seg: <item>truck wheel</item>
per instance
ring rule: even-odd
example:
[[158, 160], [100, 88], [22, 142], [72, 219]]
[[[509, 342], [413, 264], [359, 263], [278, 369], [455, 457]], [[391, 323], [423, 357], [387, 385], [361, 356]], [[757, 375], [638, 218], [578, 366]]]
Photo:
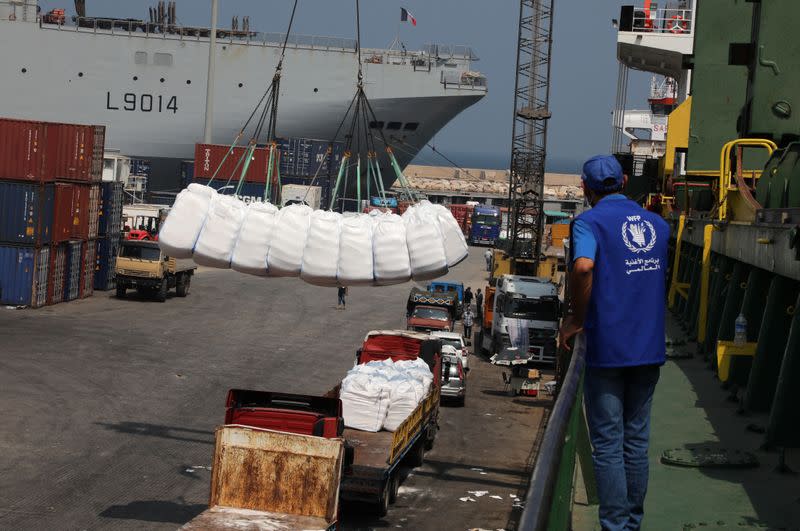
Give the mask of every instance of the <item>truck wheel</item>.
[[382, 491], [380, 497], [376, 506], [376, 512], [379, 517], [385, 517], [388, 513], [390, 501], [390, 481], [388, 478], [384, 483]]
[[189, 289], [190, 281], [190, 276], [184, 273], [179, 274], [176, 284], [176, 292], [177, 296], [182, 297], [186, 297], [188, 293]]
[[156, 299], [160, 302], [165, 302], [167, 298], [168, 284], [168, 280], [165, 276], [158, 288], [156, 295]]
[[433, 449], [437, 430], [435, 427], [431, 428], [432, 436], [430, 432], [426, 434], [426, 437], [424, 446], [426, 451], [429, 451]]
[[423, 441], [418, 441], [411, 450], [408, 455], [408, 464], [413, 468], [419, 467], [423, 464], [424, 460], [425, 447]]
[[389, 482], [389, 503], [393, 504], [396, 502], [400, 484], [399, 471], [395, 470], [390, 477]]
[[119, 298], [124, 298], [126, 295], [126, 288], [123, 286], [118, 285], [116, 288], [116, 297]]

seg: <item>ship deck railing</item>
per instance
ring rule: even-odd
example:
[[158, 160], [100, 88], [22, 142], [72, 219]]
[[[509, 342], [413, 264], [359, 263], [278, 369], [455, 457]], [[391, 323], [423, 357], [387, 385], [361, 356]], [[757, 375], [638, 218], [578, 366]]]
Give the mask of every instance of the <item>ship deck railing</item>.
[[694, 11], [689, 8], [664, 8], [650, 9], [643, 6], [625, 5], [621, 7], [619, 23], [619, 31], [652, 34], [690, 35], [694, 28]]
[[[61, 23], [47, 23], [40, 17], [38, 21], [41, 28], [84, 33], [105, 34], [144, 38], [186, 41], [208, 41], [211, 32], [209, 28], [152, 23], [140, 20], [87, 17], [74, 17]], [[462, 45], [427, 44], [421, 51], [410, 52], [401, 47], [388, 49], [362, 48], [362, 62], [377, 64], [410, 65], [416, 70], [430, 71], [432, 66], [455, 66], [469, 69], [470, 62], [479, 60], [471, 47]], [[292, 34], [286, 39], [286, 33], [250, 31], [246, 30], [217, 28], [217, 42], [233, 44], [273, 47], [282, 46], [285, 39], [289, 48], [317, 50], [332, 50], [356, 54], [356, 39], [342, 37]], [[481, 86], [479, 82], [463, 82], [464, 85]], [[479, 78], [484, 76], [473, 76]]]

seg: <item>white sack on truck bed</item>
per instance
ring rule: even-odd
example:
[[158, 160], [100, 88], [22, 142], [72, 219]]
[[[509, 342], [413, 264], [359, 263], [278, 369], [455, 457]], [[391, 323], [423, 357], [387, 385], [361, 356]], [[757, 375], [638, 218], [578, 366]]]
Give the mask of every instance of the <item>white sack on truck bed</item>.
[[373, 240], [372, 228], [373, 222], [370, 216], [365, 214], [345, 214], [342, 219], [339, 246], [339, 256], [337, 277], [340, 284], [346, 286], [372, 284], [374, 279]]
[[395, 377], [388, 382], [391, 388], [387, 415], [383, 425], [384, 429], [388, 431], [395, 431], [418, 406], [425, 396], [422, 383], [414, 377], [409, 374], [398, 371]]
[[440, 229], [437, 215], [433, 206], [427, 201], [421, 201], [418, 205], [410, 206], [404, 213], [402, 217], [406, 228], [406, 239], [410, 258], [412, 278], [417, 281], [434, 279], [447, 273], [448, 269], [443, 239]]
[[468, 255], [468, 246], [462, 230], [455, 219], [451, 211], [442, 205], [436, 204], [432, 206], [437, 218], [443, 239], [447, 263], [448, 267], [453, 267], [465, 259]]
[[300, 275], [303, 280], [312, 284], [327, 286], [336, 286], [339, 255], [340, 227], [342, 215], [336, 212], [316, 210], [311, 213], [309, 228], [305, 246], [303, 253], [302, 267]]
[[373, 216], [373, 251], [375, 284], [380, 285], [386, 285], [407, 282], [411, 276], [411, 265], [407, 243], [406, 227], [403, 220], [400, 216], [389, 213], [385, 214], [381, 213]]
[[217, 194], [212, 201], [205, 223], [195, 246], [193, 260], [200, 265], [219, 268], [229, 268], [233, 252], [244, 217], [246, 208], [244, 203], [234, 196]]
[[312, 210], [309, 206], [302, 204], [292, 204], [281, 209], [278, 215], [272, 241], [267, 260], [269, 276], [299, 276], [302, 265], [303, 254], [306, 242]]
[[278, 213], [278, 208], [270, 203], [254, 202], [248, 205], [244, 220], [234, 250], [231, 263], [232, 269], [242, 273], [263, 276], [267, 276], [267, 257], [272, 239], [272, 235]]
[[179, 193], [159, 233], [159, 246], [166, 255], [176, 258], [191, 258], [197, 240], [205, 222], [213, 197], [217, 195], [216, 191], [210, 187], [193, 183]]
[[340, 399], [342, 403], [344, 423], [347, 427], [364, 431], [376, 432], [381, 430], [388, 410], [390, 390], [386, 379], [378, 373], [366, 374], [359, 371], [355, 369], [350, 371], [342, 382], [340, 394]]

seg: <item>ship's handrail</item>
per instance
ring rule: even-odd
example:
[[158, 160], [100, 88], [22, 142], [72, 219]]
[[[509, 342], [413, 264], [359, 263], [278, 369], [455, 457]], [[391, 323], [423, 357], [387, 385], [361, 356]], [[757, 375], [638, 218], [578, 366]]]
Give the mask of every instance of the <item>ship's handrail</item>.
[[545, 431], [530, 481], [523, 511], [517, 530], [522, 531], [539, 531], [544, 529], [566, 531], [570, 528], [571, 495], [576, 455], [576, 442], [579, 430], [579, 422], [583, 422], [581, 385], [585, 364], [585, 342], [582, 334], [575, 338], [575, 344], [567, 370], [560, 382], [560, 388]]
[[663, 8], [651, 9], [641, 6], [626, 5], [621, 7], [619, 26], [619, 31], [642, 33], [648, 33], [682, 35], [692, 35], [694, 28], [694, 14], [691, 8]]

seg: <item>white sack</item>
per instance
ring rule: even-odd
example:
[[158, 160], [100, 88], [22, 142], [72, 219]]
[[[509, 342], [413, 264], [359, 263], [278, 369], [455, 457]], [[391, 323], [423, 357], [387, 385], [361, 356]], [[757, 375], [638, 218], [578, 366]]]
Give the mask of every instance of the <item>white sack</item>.
[[342, 383], [340, 397], [342, 403], [344, 424], [348, 427], [365, 431], [376, 432], [381, 430], [388, 410], [390, 391], [385, 378], [375, 374], [362, 374], [355, 370], [349, 373]]
[[278, 208], [270, 203], [254, 202], [248, 205], [235, 247], [232, 258], [231, 267], [238, 272], [261, 276], [267, 276], [267, 257], [272, 239], [272, 235], [278, 213]]
[[406, 374], [401, 373], [389, 381], [391, 389], [388, 410], [383, 426], [385, 430], [391, 431], [395, 431], [418, 406], [420, 402], [424, 399], [423, 388], [422, 384], [411, 376]]
[[406, 228], [402, 218], [394, 214], [378, 214], [373, 217], [373, 254], [375, 283], [379, 285], [386, 285], [407, 282], [411, 276], [411, 269], [409, 253], [407, 245]]
[[372, 284], [374, 274], [372, 220], [368, 214], [343, 215], [339, 244], [339, 257], [337, 277], [340, 284], [346, 286], [355, 285]]
[[302, 204], [292, 204], [281, 209], [278, 215], [267, 260], [269, 276], [299, 276], [302, 265], [303, 253], [307, 237], [312, 210], [309, 206]]
[[210, 187], [193, 183], [179, 193], [159, 233], [159, 246], [166, 255], [175, 258], [191, 258], [193, 250], [205, 222], [213, 197], [217, 195], [216, 191]]
[[440, 230], [442, 234], [447, 262], [448, 267], [452, 267], [464, 260], [468, 255], [468, 246], [462, 230], [449, 209], [439, 204], [433, 205], [433, 207], [438, 219]]
[[337, 285], [337, 275], [339, 256], [339, 248], [340, 226], [342, 215], [339, 213], [321, 210], [314, 210], [310, 217], [310, 223], [304, 251], [303, 252], [302, 267], [300, 275], [303, 280], [312, 284], [331, 286]]
[[217, 194], [212, 201], [204, 226], [195, 245], [193, 260], [198, 264], [211, 267], [222, 268], [229, 268], [233, 251], [244, 217], [246, 207], [244, 203], [233, 195], [227, 195]]
[[447, 273], [448, 269], [444, 245], [437, 217], [432, 205], [426, 201], [422, 201], [417, 205], [409, 207], [402, 216], [406, 229], [406, 238], [411, 264], [412, 278], [417, 281], [434, 279]]

